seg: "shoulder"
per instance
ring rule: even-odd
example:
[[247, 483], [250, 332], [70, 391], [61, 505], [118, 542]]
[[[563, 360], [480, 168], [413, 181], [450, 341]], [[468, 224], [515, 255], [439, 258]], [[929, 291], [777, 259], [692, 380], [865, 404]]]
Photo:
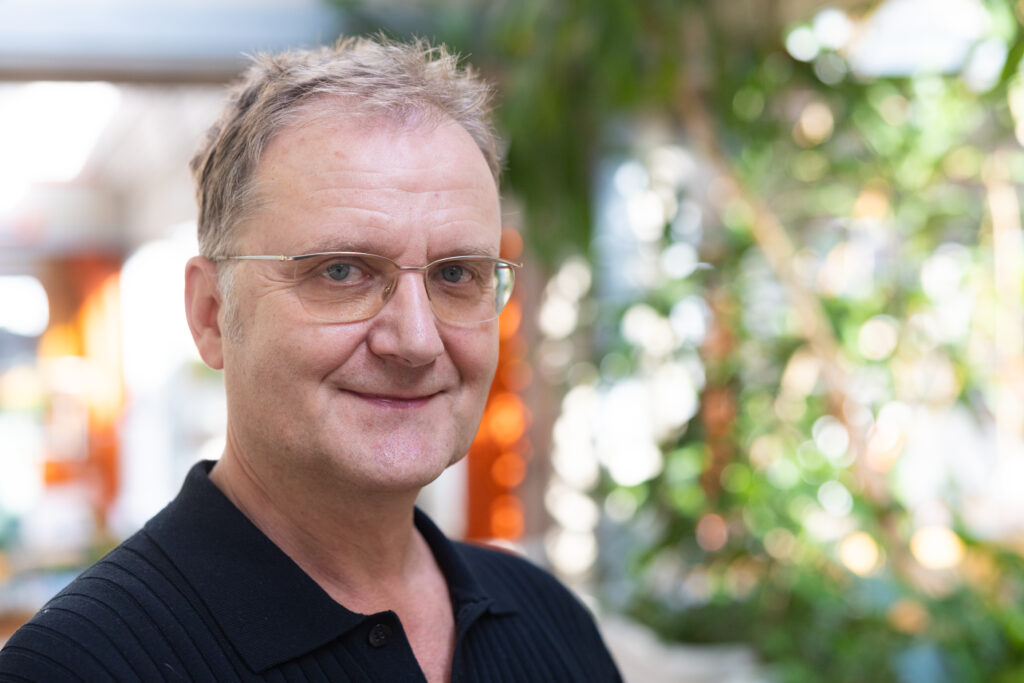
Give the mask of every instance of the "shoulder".
[[175, 629], [167, 627], [166, 616], [177, 612], [179, 623], [188, 621], [189, 599], [170, 571], [171, 566], [144, 534], [140, 532], [123, 543], [81, 574], [51, 600], [26, 624], [15, 633], [0, 652], [0, 681], [15, 680], [161, 680], [164, 674], [157, 666], [158, 653], [169, 648], [168, 638], [173, 639]]
[[[572, 680], [617, 681], [621, 678], [590, 611], [575, 594], [550, 573], [523, 557], [501, 550], [462, 543], [454, 543], [457, 552], [483, 590], [493, 601], [490, 610], [493, 616], [480, 625], [487, 635], [477, 632], [478, 644], [493, 638], [492, 647], [487, 650], [495, 661], [505, 661], [519, 673], [522, 680]], [[529, 651], [533, 654], [528, 663], [519, 654]]]
[[580, 599], [553, 575], [526, 558], [508, 551], [472, 544], [458, 542], [454, 544], [458, 553], [488, 594], [500, 604], [509, 606], [531, 618], [548, 620], [558, 623], [575, 623], [588, 629], [593, 626], [593, 616]]
[[513, 552], [489, 546], [462, 542], [452, 542], [463, 561], [473, 570], [477, 578], [489, 588], [500, 587], [506, 582], [525, 583], [567, 597], [572, 595], [557, 578], [527, 558]]

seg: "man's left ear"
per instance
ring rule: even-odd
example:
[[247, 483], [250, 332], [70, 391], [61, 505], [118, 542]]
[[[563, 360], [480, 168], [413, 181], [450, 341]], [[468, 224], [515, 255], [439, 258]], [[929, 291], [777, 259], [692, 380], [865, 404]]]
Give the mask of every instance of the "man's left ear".
[[186, 265], [185, 276], [185, 308], [189, 327], [198, 350], [204, 362], [214, 370], [223, 370], [223, 337], [219, 319], [222, 303], [218, 285], [216, 264], [203, 256], [197, 256], [190, 259]]

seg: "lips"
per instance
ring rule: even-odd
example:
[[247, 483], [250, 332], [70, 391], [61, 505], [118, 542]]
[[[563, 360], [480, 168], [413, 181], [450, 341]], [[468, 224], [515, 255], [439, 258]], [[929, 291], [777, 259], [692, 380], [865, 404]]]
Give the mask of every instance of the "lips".
[[428, 394], [408, 395], [399, 395], [368, 393], [354, 391], [350, 391], [351, 394], [365, 401], [385, 407], [397, 409], [407, 409], [416, 408], [424, 405], [442, 392], [436, 392]]

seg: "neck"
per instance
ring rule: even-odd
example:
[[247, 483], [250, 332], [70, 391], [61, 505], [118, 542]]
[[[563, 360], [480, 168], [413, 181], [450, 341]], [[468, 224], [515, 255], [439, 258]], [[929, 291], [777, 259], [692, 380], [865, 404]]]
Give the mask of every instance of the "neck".
[[413, 525], [413, 510], [417, 491], [367, 493], [353, 490], [344, 483], [317, 476], [287, 475], [283, 472], [261, 473], [229, 446], [209, 477], [249, 519], [333, 598], [354, 611], [366, 613], [387, 609], [384, 605], [401, 596], [424, 565], [433, 566], [433, 558], [427, 545]]

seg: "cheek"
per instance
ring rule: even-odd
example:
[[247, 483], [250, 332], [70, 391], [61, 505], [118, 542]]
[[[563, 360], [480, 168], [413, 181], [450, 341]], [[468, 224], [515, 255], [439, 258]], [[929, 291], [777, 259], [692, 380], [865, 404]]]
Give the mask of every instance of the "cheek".
[[273, 391], [283, 394], [307, 391], [311, 381], [318, 382], [347, 363], [358, 346], [361, 336], [358, 331], [344, 326], [312, 324], [308, 321], [289, 317], [282, 311], [275, 316], [267, 314], [248, 321], [239, 338], [231, 344], [234, 371], [245, 377], [247, 382], [264, 390], [274, 387]]
[[458, 370], [464, 383], [485, 392], [489, 389], [496, 370], [498, 358], [498, 336], [496, 327], [492, 330], [481, 330], [478, 334], [457, 336], [456, 334], [446, 345], [447, 350]]

